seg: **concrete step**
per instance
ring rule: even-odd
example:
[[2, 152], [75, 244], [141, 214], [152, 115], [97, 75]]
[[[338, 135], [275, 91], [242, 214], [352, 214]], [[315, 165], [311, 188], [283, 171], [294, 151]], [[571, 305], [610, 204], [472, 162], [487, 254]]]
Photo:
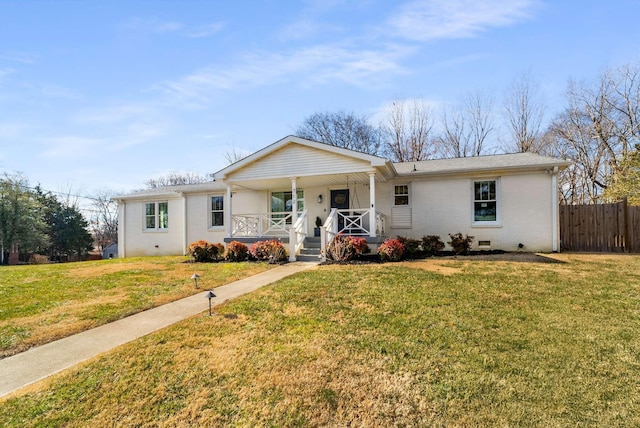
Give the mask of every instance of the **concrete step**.
[[307, 262], [319, 262], [320, 260], [320, 255], [307, 255], [301, 254], [296, 257], [296, 261]]

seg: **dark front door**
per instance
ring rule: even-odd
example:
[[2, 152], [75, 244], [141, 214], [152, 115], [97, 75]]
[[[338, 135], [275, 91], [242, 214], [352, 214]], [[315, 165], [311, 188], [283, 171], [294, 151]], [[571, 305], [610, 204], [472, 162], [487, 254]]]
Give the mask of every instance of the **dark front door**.
[[[331, 198], [330, 208], [343, 209], [349, 209], [349, 189], [341, 189], [339, 190], [331, 190], [330, 194]], [[344, 217], [340, 214], [338, 217], [338, 230], [340, 231], [344, 229]]]

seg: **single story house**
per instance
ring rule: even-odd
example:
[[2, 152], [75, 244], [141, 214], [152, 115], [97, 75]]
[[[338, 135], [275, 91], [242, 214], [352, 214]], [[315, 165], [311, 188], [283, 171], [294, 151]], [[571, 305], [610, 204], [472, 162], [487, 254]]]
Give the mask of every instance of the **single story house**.
[[[171, 186], [141, 191], [118, 197], [119, 234], [118, 257], [184, 254], [188, 244], [200, 239], [212, 242], [244, 241], [248, 243], [266, 239], [279, 239], [288, 245], [291, 261], [307, 246], [321, 248], [338, 233], [364, 236], [374, 248], [386, 238], [400, 236], [418, 239], [426, 235], [438, 235], [446, 243], [449, 234], [460, 232], [475, 237], [471, 248], [546, 252], [559, 251], [559, 232], [557, 174], [569, 165], [569, 161], [527, 153], [395, 163], [383, 158], [293, 136], [288, 136], [217, 172], [213, 181], [194, 185]], [[313, 239], [317, 220], [321, 225], [320, 237]]]

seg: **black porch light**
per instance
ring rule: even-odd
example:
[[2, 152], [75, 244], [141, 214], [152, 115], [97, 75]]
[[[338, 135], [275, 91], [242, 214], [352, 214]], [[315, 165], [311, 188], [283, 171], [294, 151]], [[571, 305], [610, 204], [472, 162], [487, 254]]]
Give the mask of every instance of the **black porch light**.
[[195, 273], [189, 278], [193, 280], [194, 280], [196, 290], [198, 287], [198, 279], [201, 276], [196, 273]]
[[206, 299], [207, 297], [209, 301], [209, 314], [211, 317], [212, 313], [211, 304], [211, 299], [216, 297], [212, 290], [209, 290], [205, 295]]

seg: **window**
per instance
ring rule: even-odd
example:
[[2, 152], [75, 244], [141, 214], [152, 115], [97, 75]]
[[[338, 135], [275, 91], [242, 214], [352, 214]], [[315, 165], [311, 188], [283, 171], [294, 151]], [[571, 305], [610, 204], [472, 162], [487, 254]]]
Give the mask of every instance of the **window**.
[[498, 222], [497, 184], [497, 180], [488, 180], [484, 181], [474, 181], [474, 201], [473, 218], [474, 222]]
[[145, 214], [145, 228], [149, 230], [163, 230], [168, 228], [168, 202], [150, 202], [146, 203]]
[[218, 196], [211, 196], [211, 227], [219, 227], [224, 226], [224, 197], [220, 195]]
[[[291, 191], [286, 191], [282, 192], [272, 192], [271, 203], [271, 212], [291, 212], [293, 200]], [[298, 189], [297, 194], [297, 209], [299, 212], [304, 210], [304, 206], [303, 191]]]
[[409, 206], [409, 185], [395, 185], [394, 188], [394, 206]]
[[[293, 200], [291, 191], [283, 191], [279, 192], [272, 192], [271, 197], [271, 212], [276, 214], [271, 215], [273, 219], [283, 218], [288, 216], [285, 214], [277, 214], [278, 213], [292, 212], [292, 208]], [[300, 212], [304, 210], [304, 205], [303, 190], [297, 190], [297, 211]], [[289, 216], [286, 221], [287, 224], [291, 224], [291, 219]]]

